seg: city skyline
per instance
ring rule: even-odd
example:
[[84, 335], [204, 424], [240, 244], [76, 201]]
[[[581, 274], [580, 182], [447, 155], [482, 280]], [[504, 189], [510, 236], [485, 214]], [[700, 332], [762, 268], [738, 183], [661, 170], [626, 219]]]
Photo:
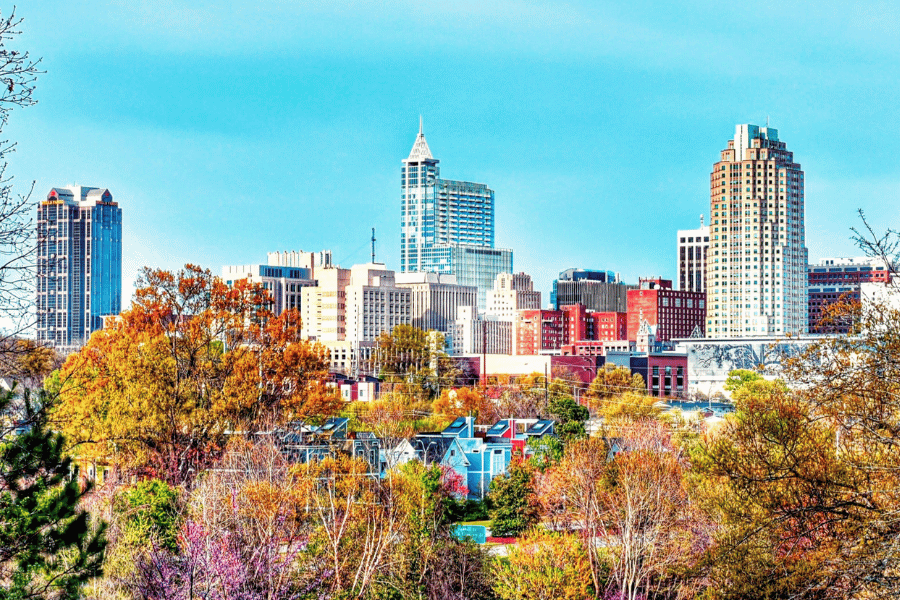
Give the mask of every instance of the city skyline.
[[[802, 160], [806, 174], [807, 242], [810, 258], [859, 255], [849, 239], [857, 208], [865, 208], [877, 229], [898, 226], [894, 201], [900, 189], [900, 168], [890, 152], [898, 118], [888, 105], [895, 92], [899, 43], [881, 23], [896, 22], [896, 6], [876, 6], [852, 15], [839, 3], [820, 5], [815, 19], [790, 19], [804, 10], [789, 5], [777, 24], [727, 7], [716, 11], [730, 33], [727, 39], [693, 7], [678, 15], [674, 7], [639, 5], [626, 15], [611, 5], [572, 4], [550, 12], [511, 2], [502, 7], [428, 7], [414, 15], [401, 4], [392, 16], [364, 2], [353, 15], [335, 8], [280, 5], [251, 9], [235, 4], [226, 16], [208, 5], [169, 2], [153, 11], [116, 2], [102, 10], [53, 2], [18, 9], [24, 20], [21, 44], [45, 62], [35, 95], [41, 104], [15, 114], [6, 133], [20, 144], [9, 166], [20, 188], [34, 178], [36, 198], [60, 183], [104, 181], [130, 215], [123, 226], [123, 301], [140, 266], [175, 268], [192, 261], [217, 272], [222, 265], [247, 263], [269, 251], [330, 248], [342, 267], [368, 261], [370, 228], [378, 229], [378, 260], [399, 271], [399, 230], [396, 205], [397, 157], [406, 155], [420, 113], [424, 115], [432, 151], [452, 166], [453, 179], [488, 182], [496, 194], [496, 246], [516, 250], [515, 271], [530, 272], [547, 299], [555, 275], [567, 268], [614, 269], [630, 282], [652, 274], [675, 280], [675, 231], [695, 226], [699, 213], [708, 215], [708, 169], [735, 123], [764, 122], [766, 114]], [[752, 54], [725, 73], [718, 58], [745, 46], [765, 22], [768, 35], [784, 38], [778, 62]], [[442, 18], [446, 32], [413, 41], [408, 34], [414, 24]], [[406, 76], [413, 48], [435, 68], [417, 78]], [[643, 47], [648, 39], [670, 48], [664, 55]], [[92, 140], [74, 153], [68, 139]]]

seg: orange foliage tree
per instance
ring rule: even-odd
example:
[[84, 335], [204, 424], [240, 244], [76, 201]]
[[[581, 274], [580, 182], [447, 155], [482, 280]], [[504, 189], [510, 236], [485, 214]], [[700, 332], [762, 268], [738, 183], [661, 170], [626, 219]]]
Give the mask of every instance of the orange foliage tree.
[[450, 417], [469, 416], [476, 416], [478, 423], [493, 423], [497, 418], [495, 406], [491, 400], [474, 388], [463, 387], [443, 391], [441, 395], [432, 405], [433, 411], [438, 414]]
[[146, 268], [140, 277], [132, 308], [123, 312], [113, 326], [95, 333], [81, 351], [69, 356], [56, 381], [60, 397], [54, 412], [57, 426], [76, 447], [81, 457], [106, 459], [126, 468], [144, 468], [175, 484], [196, 473], [218, 455], [230, 431], [251, 431], [260, 425], [333, 414], [342, 404], [336, 392], [326, 389], [327, 363], [323, 349], [300, 338], [300, 318], [294, 310], [277, 317], [270, 312], [271, 298], [263, 286], [242, 280], [230, 287], [206, 270], [189, 264], [177, 273]]

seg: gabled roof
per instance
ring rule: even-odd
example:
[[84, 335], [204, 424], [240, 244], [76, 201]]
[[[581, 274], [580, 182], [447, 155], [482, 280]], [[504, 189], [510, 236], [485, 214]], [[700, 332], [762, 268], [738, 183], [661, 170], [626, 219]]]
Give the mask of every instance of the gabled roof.
[[427, 465], [435, 463], [442, 463], [453, 445], [460, 451], [458, 464], [468, 466], [469, 462], [466, 458], [462, 448], [456, 438], [439, 436], [423, 436], [419, 435], [409, 441], [423, 463]]

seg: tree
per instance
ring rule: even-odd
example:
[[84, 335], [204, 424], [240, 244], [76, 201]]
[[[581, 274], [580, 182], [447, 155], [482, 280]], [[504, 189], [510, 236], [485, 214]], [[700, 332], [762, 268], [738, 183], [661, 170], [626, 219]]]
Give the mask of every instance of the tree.
[[628, 368], [607, 363], [597, 374], [585, 395], [588, 406], [595, 410], [601, 410], [607, 399], [625, 393], [639, 394], [646, 391], [646, 385], [639, 373], [632, 374]]
[[501, 600], [585, 600], [596, 597], [585, 547], [576, 535], [533, 530], [521, 538], [517, 544], [510, 547], [508, 561], [498, 561], [493, 565], [494, 589]]
[[[42, 394], [36, 404], [26, 392], [23, 398], [24, 418], [14, 423], [0, 425], [0, 599], [74, 598], [83, 583], [100, 574], [105, 543], [103, 523], [92, 523], [87, 512], [79, 508], [79, 502], [91, 488], [82, 490], [76, 480], [70, 478], [71, 461], [64, 453], [64, 438], [48, 429], [45, 408], [49, 396]], [[13, 399], [13, 391], [0, 394], [0, 414], [5, 413]]]
[[548, 408], [551, 417], [557, 421], [555, 430], [561, 440], [566, 441], [587, 437], [585, 423], [590, 415], [588, 409], [580, 405], [571, 397], [564, 395], [557, 395], [551, 398]]
[[[553, 510], [565, 512], [584, 538], [595, 591], [599, 594], [608, 591], [628, 600], [654, 596], [664, 590], [668, 593], [687, 592], [685, 588], [692, 584], [689, 578], [679, 575], [695, 558], [706, 543], [701, 512], [688, 494], [684, 478], [686, 465], [683, 456], [663, 424], [653, 420], [638, 421], [622, 432], [614, 447], [601, 438], [573, 441], [567, 444], [564, 458], [559, 465], [548, 470], [542, 477], [542, 505]], [[603, 585], [608, 575], [609, 585]]]
[[495, 477], [491, 480], [489, 498], [491, 508], [489, 512], [492, 520], [491, 533], [500, 537], [516, 536], [538, 522], [538, 513], [535, 505], [534, 490], [534, 469], [528, 461], [514, 460], [510, 463], [507, 473]]
[[[6, 343], [22, 333], [33, 324], [33, 306], [35, 246], [34, 225], [31, 214], [33, 204], [30, 199], [34, 184], [25, 194], [16, 195], [12, 185], [12, 178], [6, 175], [7, 155], [15, 150], [15, 144], [4, 141], [0, 143], [0, 352], [6, 353], [17, 348]], [[28, 52], [10, 49], [7, 45], [20, 35], [19, 27], [22, 22], [12, 10], [6, 17], [0, 16], [0, 125], [0, 133], [7, 123], [11, 112], [15, 107], [29, 107], [37, 102], [32, 96], [39, 70], [38, 66], [40, 61], [31, 59]]]
[[495, 422], [498, 416], [495, 408], [490, 399], [476, 389], [463, 387], [456, 389], [445, 389], [439, 398], [432, 403], [433, 413], [453, 418], [464, 416], [475, 416], [478, 423], [491, 424]]
[[614, 431], [617, 423], [627, 426], [630, 422], [643, 420], [656, 417], [661, 413], [661, 409], [655, 405], [659, 399], [646, 394], [630, 392], [625, 392], [609, 397], [599, 405], [597, 415], [603, 418], [610, 431]]
[[723, 386], [726, 391], [733, 392], [744, 385], [754, 381], [758, 381], [763, 379], [762, 375], [758, 372], [744, 369], [730, 371]]
[[68, 357], [58, 379], [61, 402], [55, 407], [54, 418], [84, 458], [113, 461], [126, 468], [145, 469], [173, 484], [193, 477], [219, 456], [229, 431], [254, 431], [263, 424], [279, 424], [299, 418], [320, 419], [337, 412], [343, 404], [336, 390], [326, 388], [327, 364], [322, 348], [300, 338], [300, 319], [295, 309], [276, 317], [269, 312], [270, 297], [264, 287], [241, 280], [230, 287], [206, 270], [189, 264], [181, 272], [145, 269], [138, 283], [132, 310], [124, 311], [113, 327], [95, 332], [81, 351]]

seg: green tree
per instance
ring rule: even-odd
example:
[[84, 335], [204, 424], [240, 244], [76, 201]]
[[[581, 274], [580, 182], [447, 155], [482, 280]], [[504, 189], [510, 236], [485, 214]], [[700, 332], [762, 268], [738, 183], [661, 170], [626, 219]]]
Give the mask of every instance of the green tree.
[[510, 547], [508, 560], [494, 562], [494, 589], [501, 600], [583, 600], [595, 598], [590, 567], [586, 550], [580, 539], [572, 534], [532, 531], [522, 538], [517, 545]]
[[578, 404], [571, 396], [561, 395], [551, 397], [548, 409], [551, 417], [556, 420], [556, 433], [562, 441], [583, 438], [587, 436], [585, 427], [585, 423], [590, 415], [587, 408]]
[[172, 551], [177, 550], [177, 535], [179, 524], [179, 494], [177, 489], [158, 479], [152, 479], [139, 482], [116, 498], [114, 504], [115, 510], [123, 519], [122, 529], [126, 543], [143, 546], [153, 543]]
[[13, 599], [74, 598], [83, 584], [101, 573], [102, 556], [106, 545], [104, 524], [91, 522], [88, 513], [79, 508], [79, 502], [91, 488], [82, 489], [76, 479], [71, 478], [72, 464], [64, 452], [65, 443], [62, 435], [50, 431], [47, 426], [45, 408], [49, 398], [43, 393], [36, 404], [27, 393], [17, 400], [11, 390], [0, 395], [0, 414], [8, 415], [11, 411], [19, 417], [0, 427], [0, 600]]
[[745, 369], [738, 369], [730, 372], [723, 386], [726, 391], [733, 392], [744, 385], [756, 381], [763, 380], [764, 378], [759, 372]]
[[492, 521], [491, 533], [496, 536], [516, 536], [538, 522], [538, 513], [534, 500], [534, 468], [526, 461], [514, 460], [510, 465], [507, 473], [493, 478], [490, 485], [489, 499], [491, 506], [490, 513]]

